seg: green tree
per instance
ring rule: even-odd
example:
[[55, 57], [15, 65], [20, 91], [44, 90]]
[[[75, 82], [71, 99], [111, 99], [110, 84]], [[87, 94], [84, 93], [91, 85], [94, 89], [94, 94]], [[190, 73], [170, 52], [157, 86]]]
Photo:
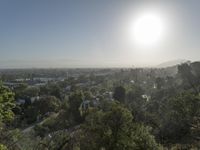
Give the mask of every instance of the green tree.
[[161, 89], [163, 86], [165, 82], [163, 78], [157, 77], [155, 81], [157, 88], [157, 89]]
[[0, 145], [0, 150], [8, 150], [6, 146], [1, 144]]
[[59, 85], [54, 83], [50, 83], [46, 85], [41, 87], [40, 90], [40, 95], [47, 95], [54, 96], [60, 99], [62, 99], [62, 93], [61, 89]]
[[125, 101], [126, 90], [125, 89], [123, 86], [119, 86], [115, 88], [114, 91], [113, 97], [114, 99], [120, 101], [118, 102], [124, 103]]
[[28, 106], [27, 107], [24, 111], [24, 116], [26, 120], [27, 123], [30, 124], [35, 122], [36, 120], [37, 122], [38, 116], [43, 116], [47, 113], [54, 112], [58, 112], [60, 107], [61, 107], [61, 103], [59, 99], [58, 99], [54, 96], [41, 96], [39, 100], [34, 101], [34, 103]]
[[0, 84], [0, 149], [5, 150], [7, 150], [6, 146], [2, 144], [1, 143], [5, 143], [8, 141], [4, 141], [5, 137], [10, 137], [10, 136], [7, 131], [5, 134], [5, 126], [2, 125], [5, 123], [6, 123], [6, 124], [11, 121], [14, 117], [14, 114], [12, 110], [15, 106], [14, 99], [14, 95], [9, 88], [3, 86], [1, 82]]
[[96, 111], [90, 114], [86, 117], [86, 121], [82, 127], [82, 130], [81, 149], [86, 150], [97, 150], [101, 149], [110, 150], [133, 150], [131, 149], [140, 150], [145, 149], [151, 150], [155, 150], [159, 148], [158, 144], [155, 142], [154, 137], [150, 135], [148, 129], [141, 125], [137, 124], [133, 122], [133, 117], [130, 111], [127, 109], [116, 103], [112, 103], [111, 105], [111, 109], [105, 112], [101, 111]]
[[178, 74], [182, 79], [184, 88], [185, 87], [192, 88], [197, 95], [199, 92], [198, 88], [197, 87], [198, 82], [196, 81], [198, 81], [196, 77], [193, 73], [193, 71], [190, 65], [186, 63], [185, 64], [179, 65], [178, 68]]
[[23, 95], [24, 98], [29, 97], [27, 98], [38, 96], [39, 94], [39, 88], [35, 87], [29, 87], [25, 89], [24, 88]]
[[[163, 138], [167, 141], [174, 142], [180, 142], [185, 140], [183, 139], [190, 139], [192, 132], [192, 128], [198, 124], [198, 121], [197, 119], [200, 115], [200, 98], [199, 96], [189, 92], [184, 92], [170, 99], [169, 100], [168, 105], [164, 119], [162, 120], [160, 133]], [[196, 122], [197, 124], [193, 124]]]
[[126, 105], [129, 109], [130, 110], [131, 110], [134, 115], [136, 121], [142, 121], [144, 120], [145, 106], [147, 102], [146, 101], [142, 96], [144, 93], [143, 89], [138, 86], [135, 86], [133, 87], [127, 92], [126, 97]]
[[22, 84], [18, 85], [18, 86], [14, 88], [15, 97], [16, 99], [21, 98], [25, 98], [24, 93], [25, 89], [26, 90], [28, 86], [27, 84]]
[[61, 106], [60, 100], [59, 100], [54, 96], [45, 96], [41, 97], [37, 102], [36, 100], [34, 104], [37, 109], [39, 109], [39, 113], [43, 115], [48, 112], [57, 112], [59, 110], [60, 104]]
[[69, 96], [69, 106], [68, 113], [71, 124], [74, 125], [81, 123], [83, 121], [83, 117], [82, 119], [79, 109], [80, 106], [83, 101], [84, 96], [82, 92], [81, 91], [77, 91], [73, 93]]
[[13, 111], [11, 110], [15, 107], [14, 98], [14, 93], [12, 92], [11, 91], [9, 88], [5, 87], [0, 83], [0, 123], [4, 123], [13, 119], [14, 115]]

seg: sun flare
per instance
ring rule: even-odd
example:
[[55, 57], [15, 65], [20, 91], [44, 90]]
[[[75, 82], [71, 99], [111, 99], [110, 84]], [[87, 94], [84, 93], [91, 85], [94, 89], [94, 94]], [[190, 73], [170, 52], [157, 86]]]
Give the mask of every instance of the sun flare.
[[140, 45], [144, 46], [148, 46], [157, 44], [158, 42], [162, 37], [164, 31], [164, 27], [162, 19], [157, 15], [156, 14], [148, 13], [147, 14], [143, 14], [143, 15], [138, 17], [134, 22], [131, 28], [132, 28], [131, 34], [133, 37], [135, 42]]

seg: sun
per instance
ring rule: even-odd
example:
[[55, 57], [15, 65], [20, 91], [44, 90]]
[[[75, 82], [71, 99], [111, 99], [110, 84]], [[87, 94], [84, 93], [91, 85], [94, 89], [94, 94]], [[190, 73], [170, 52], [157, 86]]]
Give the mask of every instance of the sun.
[[148, 46], [157, 44], [159, 40], [161, 40], [164, 30], [164, 25], [162, 20], [159, 16], [159, 15], [151, 13], [147, 13], [140, 16], [136, 19], [132, 25], [131, 33], [133, 36], [135, 42], [140, 45], [144, 46]]

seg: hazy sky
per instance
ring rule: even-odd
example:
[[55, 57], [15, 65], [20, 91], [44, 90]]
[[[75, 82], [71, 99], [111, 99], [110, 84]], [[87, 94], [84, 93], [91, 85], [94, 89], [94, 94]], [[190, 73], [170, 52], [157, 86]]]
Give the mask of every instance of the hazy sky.
[[[152, 66], [168, 60], [181, 59], [200, 60], [200, 0], [148, 0], [144, 1], [140, 0], [0, 0], [0, 68], [11, 67], [102, 67], [140, 66]], [[165, 29], [165, 33], [160, 41], [152, 47], [138, 47], [131, 38], [129, 30], [131, 21], [133, 22], [143, 13], [149, 12], [154, 12], [162, 18]]]

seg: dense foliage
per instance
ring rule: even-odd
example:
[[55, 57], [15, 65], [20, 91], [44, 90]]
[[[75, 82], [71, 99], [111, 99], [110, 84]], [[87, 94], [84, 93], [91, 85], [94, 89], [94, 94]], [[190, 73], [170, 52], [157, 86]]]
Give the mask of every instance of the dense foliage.
[[166, 68], [156, 68], [114, 69], [72, 69], [44, 70], [40, 69], [36, 70], [5, 70], [0, 73], [2, 81], [0, 87], [0, 149], [23, 150], [67, 150], [133, 150], [154, 150], [158, 149], [175, 150], [189, 149], [193, 150], [200, 149], [200, 72], [200, 62], [187, 63], [172, 67]]

